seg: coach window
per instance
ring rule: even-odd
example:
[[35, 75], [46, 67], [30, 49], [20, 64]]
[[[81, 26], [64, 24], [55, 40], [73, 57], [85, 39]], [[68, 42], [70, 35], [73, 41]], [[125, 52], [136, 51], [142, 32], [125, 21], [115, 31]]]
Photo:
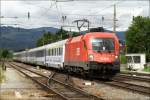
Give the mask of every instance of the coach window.
[[55, 48], [55, 57], [57, 54], [57, 48]]
[[43, 57], [44, 53], [42, 49], [40, 52], [39, 50], [39, 57]]
[[53, 49], [53, 57], [55, 54], [55, 49]]
[[56, 49], [55, 47], [55, 49], [55, 57], [57, 52]]
[[51, 48], [51, 57], [53, 53], [52, 49]]
[[57, 48], [57, 57], [59, 54], [59, 48]]
[[59, 56], [60, 54], [60, 47], [59, 49]]
[[53, 57], [55, 55], [55, 51], [53, 47]]
[[58, 51], [57, 53], [57, 47], [56, 50], [56, 57], [57, 55]]
[[49, 49], [51, 50], [51, 57], [53, 52], [52, 51], [52, 49]]
[[53, 49], [53, 57], [55, 54], [55, 49]]
[[54, 47], [54, 57], [56, 54], [56, 49]]
[[54, 54], [54, 50], [52, 49], [51, 48], [52, 52], [52, 57]]
[[56, 48], [56, 54], [58, 57], [58, 48]]
[[56, 54], [56, 48], [54, 50], [55, 52], [55, 56]]
[[30, 51], [30, 57], [32, 57], [32, 53]]
[[57, 54], [59, 57], [59, 48], [57, 48]]
[[56, 55], [55, 53], [56, 57], [57, 55], [57, 48], [55, 48]]
[[59, 55], [61, 55], [61, 48], [59, 48]]
[[50, 55], [50, 49], [48, 49], [48, 55]]
[[51, 49], [49, 49], [49, 56], [51, 56]]
[[59, 55], [59, 48], [57, 48], [57, 55]]
[[55, 49], [53, 49], [53, 56], [55, 56]]
[[55, 49], [53, 49], [53, 57], [55, 54]]
[[50, 56], [51, 52], [50, 48], [48, 51], [48, 55]]
[[60, 55], [64, 54], [63, 53], [63, 48], [60, 48]]
[[55, 48], [55, 52], [56, 54], [55, 55], [57, 56], [57, 48]]
[[50, 57], [52, 54], [52, 50], [50, 48]]

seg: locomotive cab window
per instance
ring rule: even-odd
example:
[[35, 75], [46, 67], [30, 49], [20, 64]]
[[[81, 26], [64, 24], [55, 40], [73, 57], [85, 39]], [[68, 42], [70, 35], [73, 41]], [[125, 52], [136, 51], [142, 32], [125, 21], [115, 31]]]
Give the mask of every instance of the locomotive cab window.
[[92, 39], [92, 47], [93, 51], [98, 52], [113, 52], [114, 50], [114, 43], [113, 39], [109, 38], [94, 38], [96, 39]]

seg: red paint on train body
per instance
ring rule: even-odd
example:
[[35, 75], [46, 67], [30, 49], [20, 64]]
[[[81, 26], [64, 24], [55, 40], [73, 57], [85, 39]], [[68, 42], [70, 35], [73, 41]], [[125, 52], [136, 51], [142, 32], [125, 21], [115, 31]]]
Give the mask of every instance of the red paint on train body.
[[[119, 51], [119, 43], [118, 39], [114, 33], [98, 32], [91, 32], [77, 37], [69, 38], [65, 45], [65, 66], [70, 66], [73, 68], [81, 68], [86, 71], [88, 72], [91, 70], [98, 70], [102, 71], [104, 69], [105, 65], [110, 66], [108, 69], [114, 69], [118, 71], [119, 72], [118, 70], [120, 70]], [[115, 66], [116, 64], [117, 62], [117, 67]], [[115, 67], [117, 68], [112, 68]]]

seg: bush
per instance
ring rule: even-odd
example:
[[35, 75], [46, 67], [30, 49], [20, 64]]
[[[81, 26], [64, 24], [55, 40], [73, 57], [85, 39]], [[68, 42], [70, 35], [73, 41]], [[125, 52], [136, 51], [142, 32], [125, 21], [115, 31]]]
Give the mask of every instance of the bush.
[[126, 56], [123, 54], [121, 54], [120, 57], [121, 64], [126, 64]]
[[139, 17], [135, 17], [131, 25], [126, 33], [126, 47], [127, 53], [146, 53], [146, 58], [147, 62], [150, 62], [150, 19], [149, 17], [145, 17], [137, 16]]

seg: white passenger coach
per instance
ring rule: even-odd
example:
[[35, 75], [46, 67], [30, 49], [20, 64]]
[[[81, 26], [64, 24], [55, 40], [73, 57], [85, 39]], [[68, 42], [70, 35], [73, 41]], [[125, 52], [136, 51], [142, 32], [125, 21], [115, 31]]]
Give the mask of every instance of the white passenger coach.
[[64, 59], [65, 53], [65, 44], [67, 40], [68, 39], [64, 40], [53, 43], [39, 47], [35, 48], [20, 52], [14, 53], [14, 60], [21, 61], [21, 62], [25, 62], [33, 64], [42, 65], [49, 67], [59, 68], [59, 69], [63, 68]]

